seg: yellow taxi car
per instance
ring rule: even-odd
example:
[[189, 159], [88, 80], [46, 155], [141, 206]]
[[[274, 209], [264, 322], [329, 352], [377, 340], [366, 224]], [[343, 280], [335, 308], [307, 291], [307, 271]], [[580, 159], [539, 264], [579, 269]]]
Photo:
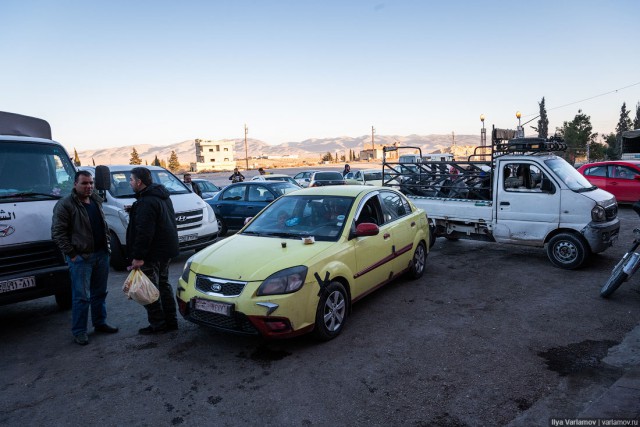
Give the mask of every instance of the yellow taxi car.
[[229, 332], [275, 338], [291, 337], [312, 331], [321, 340], [333, 339], [342, 331], [349, 315], [352, 303], [404, 273], [416, 278], [423, 276], [428, 252], [429, 230], [426, 213], [415, 206], [399, 192], [390, 188], [348, 185], [303, 189], [284, 195], [269, 205], [233, 236], [209, 246], [187, 260], [177, 288], [177, 298], [179, 309], [184, 318], [192, 322]]

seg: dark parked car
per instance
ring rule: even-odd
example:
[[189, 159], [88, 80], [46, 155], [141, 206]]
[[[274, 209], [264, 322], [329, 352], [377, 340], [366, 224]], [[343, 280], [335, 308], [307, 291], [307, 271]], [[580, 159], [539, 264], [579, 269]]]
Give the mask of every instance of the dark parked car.
[[192, 182], [196, 184], [200, 190], [202, 194], [202, 199], [207, 199], [212, 197], [222, 189], [210, 181], [203, 179], [192, 179]]
[[288, 182], [280, 181], [249, 181], [229, 185], [206, 201], [210, 204], [216, 214], [219, 231], [219, 236], [224, 236], [229, 229], [239, 229], [244, 226], [246, 218], [253, 217], [271, 202], [283, 195], [300, 189], [301, 188]]
[[346, 181], [340, 172], [324, 171], [317, 171], [311, 175], [308, 187], [315, 187], [331, 185], [346, 185]]
[[587, 178], [590, 183], [613, 194], [619, 203], [633, 203], [640, 200], [640, 161], [630, 160], [616, 160], [614, 161], [607, 161], [584, 164], [578, 168], [578, 171]]

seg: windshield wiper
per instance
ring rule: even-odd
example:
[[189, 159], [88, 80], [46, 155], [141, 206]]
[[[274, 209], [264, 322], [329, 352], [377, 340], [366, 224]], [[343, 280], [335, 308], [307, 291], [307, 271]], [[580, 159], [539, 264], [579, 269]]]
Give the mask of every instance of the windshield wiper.
[[594, 190], [598, 188], [598, 187], [594, 185], [590, 187], [585, 187], [575, 190], [576, 192], [580, 193]]
[[263, 235], [268, 236], [278, 237], [285, 238], [300, 238], [302, 234], [298, 233], [297, 233], [277, 232], [271, 232], [267, 233], [263, 233]]
[[0, 199], [18, 198], [39, 197], [44, 197], [54, 199], [58, 199], [62, 198], [62, 196], [45, 193], [31, 192], [19, 192], [21, 193], [17, 193], [6, 195], [4, 195], [0, 196]]

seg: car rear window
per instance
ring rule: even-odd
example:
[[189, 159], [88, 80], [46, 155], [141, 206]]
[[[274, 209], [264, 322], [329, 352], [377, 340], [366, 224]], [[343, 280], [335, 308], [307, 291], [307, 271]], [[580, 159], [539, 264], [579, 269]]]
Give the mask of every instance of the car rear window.
[[341, 180], [343, 179], [342, 175], [338, 172], [319, 172], [315, 174], [314, 179], [317, 180]]

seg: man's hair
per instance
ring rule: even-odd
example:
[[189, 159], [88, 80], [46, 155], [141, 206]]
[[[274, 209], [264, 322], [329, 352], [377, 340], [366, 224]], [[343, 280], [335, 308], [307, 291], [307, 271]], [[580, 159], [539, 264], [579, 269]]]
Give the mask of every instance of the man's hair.
[[183, 176], [183, 178], [189, 177], [192, 175], [189, 173], [185, 173]]
[[84, 170], [80, 170], [75, 173], [74, 179], [74, 183], [78, 183], [79, 179], [80, 175], [85, 176], [91, 178], [92, 176], [92, 174], [88, 171]]
[[152, 184], [152, 177], [150, 172], [148, 168], [142, 167], [136, 167], [131, 170], [131, 174], [136, 178], [141, 180], [142, 183], [146, 186], [148, 186]]

